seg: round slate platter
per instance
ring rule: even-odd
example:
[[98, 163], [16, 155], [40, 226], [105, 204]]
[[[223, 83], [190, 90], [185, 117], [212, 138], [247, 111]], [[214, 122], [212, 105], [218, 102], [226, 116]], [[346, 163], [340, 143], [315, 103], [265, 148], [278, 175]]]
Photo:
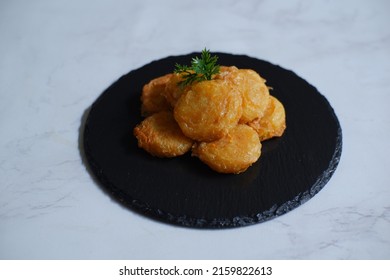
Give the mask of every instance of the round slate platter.
[[156, 158], [136, 146], [137, 142], [133, 134], [133, 128], [142, 120], [140, 112], [140, 96], [143, 85], [154, 78], [173, 71], [175, 63], [188, 65], [192, 57], [201, 55], [198, 52], [186, 55], [168, 57], [148, 64], [123, 76], [106, 90], [101, 95], [92, 105], [82, 131], [85, 156], [92, 172], [100, 183], [116, 199], [138, 212], [161, 221], [189, 227], [206, 228], [225, 228], [243, 226], [263, 222], [283, 214], [297, 207], [318, 193], [334, 173], [341, 155], [342, 139], [341, 129], [337, 117], [327, 100], [312, 86], [292, 72], [267, 62], [246, 56], [217, 53], [219, 65], [234, 65], [240, 68], [250, 68], [256, 71], [267, 80], [267, 84], [274, 89], [270, 92], [284, 104], [286, 112], [287, 128], [283, 136], [263, 142], [261, 158], [245, 172], [238, 175], [216, 173], [189, 153], [180, 157], [169, 159]]

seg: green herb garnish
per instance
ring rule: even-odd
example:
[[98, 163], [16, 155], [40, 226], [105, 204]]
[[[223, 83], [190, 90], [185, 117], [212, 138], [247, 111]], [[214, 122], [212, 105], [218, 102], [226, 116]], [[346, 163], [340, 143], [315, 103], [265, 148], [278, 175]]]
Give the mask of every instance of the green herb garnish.
[[184, 87], [193, 83], [207, 80], [211, 80], [213, 75], [218, 74], [220, 70], [220, 66], [216, 64], [218, 57], [216, 56], [211, 56], [210, 52], [205, 48], [201, 53], [201, 58], [196, 57], [191, 60], [191, 66], [181, 65], [176, 63], [174, 73], [181, 74], [183, 78], [183, 80], [179, 82], [180, 86]]

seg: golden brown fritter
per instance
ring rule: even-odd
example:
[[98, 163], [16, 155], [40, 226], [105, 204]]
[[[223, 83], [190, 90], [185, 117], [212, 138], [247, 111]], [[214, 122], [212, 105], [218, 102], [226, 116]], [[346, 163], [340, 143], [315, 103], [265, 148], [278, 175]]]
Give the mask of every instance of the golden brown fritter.
[[202, 142], [194, 146], [192, 154], [197, 157], [215, 171], [222, 173], [240, 173], [244, 171], [255, 162], [259, 159], [261, 152], [261, 144], [255, 130], [244, 124], [239, 124], [232, 129], [231, 129], [229, 133], [220, 139], [212, 142]]
[[269, 91], [264, 79], [257, 73], [250, 69], [239, 69], [234, 66], [228, 67], [223, 65], [220, 69], [220, 73], [214, 78], [221, 79], [229, 82], [233, 84], [235, 88], [239, 90], [242, 95], [242, 102], [243, 110], [241, 118], [239, 123], [246, 123], [260, 117], [262, 117], [268, 105]]
[[172, 74], [170, 78], [167, 82], [163, 95], [170, 105], [172, 109], [176, 104], [181, 95], [189, 89], [189, 86], [183, 87], [178, 84], [182, 81], [182, 78], [180, 74]]
[[265, 113], [265, 115], [261, 118], [256, 119], [247, 124], [255, 129], [258, 134], [261, 141], [269, 139], [273, 137], [280, 137], [283, 133], [286, 128], [286, 119], [284, 106], [282, 104], [276, 97], [270, 96], [270, 101]]
[[143, 116], [148, 116], [154, 113], [170, 109], [170, 106], [166, 99], [164, 95], [164, 90], [165, 92], [166, 85], [173, 75], [174, 74], [168, 74], [151, 80], [148, 84], [144, 85], [142, 92], [141, 99], [142, 106], [141, 107], [141, 112]]
[[220, 70], [218, 74], [216, 75], [215, 75], [214, 79], [218, 79], [227, 80], [229, 79], [229, 75], [230, 75], [234, 72], [238, 71], [238, 68], [235, 66], [220, 66]]
[[263, 116], [266, 109], [268, 105], [269, 100], [269, 91], [265, 83], [265, 80], [258, 75], [255, 71], [248, 69], [240, 69], [232, 74], [233, 78], [233, 82], [238, 86], [242, 94], [243, 100], [243, 113], [239, 123], [246, 123], [255, 119]]
[[207, 80], [195, 84], [179, 98], [174, 109], [174, 116], [184, 134], [190, 138], [199, 141], [213, 141], [222, 137], [228, 133], [230, 129], [236, 126], [242, 114], [242, 101], [241, 94], [227, 82], [222, 80]]
[[193, 141], [185, 136], [180, 129], [173, 117], [172, 112], [164, 111], [152, 115], [143, 120], [143, 121], [134, 128], [134, 134], [138, 140], [138, 146], [144, 149], [151, 154], [158, 157], [173, 157], [181, 155], [185, 153], [191, 149]]

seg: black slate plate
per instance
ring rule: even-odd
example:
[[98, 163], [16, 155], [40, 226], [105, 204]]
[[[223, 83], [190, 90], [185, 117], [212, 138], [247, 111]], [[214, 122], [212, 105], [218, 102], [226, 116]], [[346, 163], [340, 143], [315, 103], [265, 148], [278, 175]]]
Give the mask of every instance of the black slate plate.
[[273, 89], [271, 93], [283, 103], [286, 109], [287, 129], [282, 137], [263, 142], [262, 155], [259, 161], [242, 174], [236, 175], [219, 174], [211, 170], [197, 159], [188, 155], [171, 159], [162, 159], [153, 157], [137, 147], [137, 142], [132, 133], [133, 128], [142, 120], [140, 113], [140, 95], [143, 85], [153, 78], [171, 72], [175, 63], [189, 64], [191, 58], [200, 53], [194, 53], [188, 55], [168, 57], [151, 63], [129, 73], [122, 77], [107, 89], [92, 105], [85, 125], [83, 138], [85, 155], [91, 170], [101, 184], [117, 199], [138, 212], [165, 222], [191, 227], [210, 228], [223, 228], [243, 226], [262, 222], [283, 214], [297, 207], [318, 193], [328, 181], [336, 169], [341, 154], [342, 140], [341, 130], [337, 117], [327, 100], [312, 86], [292, 72], [264, 61], [246, 56], [217, 53], [220, 65], [235, 65], [240, 68], [252, 68], [262, 75]]

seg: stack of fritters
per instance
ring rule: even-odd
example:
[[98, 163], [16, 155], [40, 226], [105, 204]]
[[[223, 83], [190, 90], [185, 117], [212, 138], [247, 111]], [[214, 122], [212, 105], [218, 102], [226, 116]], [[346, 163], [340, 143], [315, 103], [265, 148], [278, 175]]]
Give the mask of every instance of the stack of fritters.
[[281, 136], [286, 128], [285, 111], [279, 100], [269, 94], [269, 88], [265, 85], [265, 80], [254, 71], [249, 69], [239, 69], [233, 66], [220, 66], [220, 73], [214, 76], [212, 80], [201, 81], [184, 87], [180, 85], [183, 77], [179, 74], [170, 74], [154, 79], [144, 86], [141, 98], [142, 106], [142, 113], [146, 118], [134, 128], [134, 134], [138, 140], [138, 146], [155, 156], [162, 157], [173, 157], [182, 155], [191, 150], [192, 155], [196, 156], [214, 170], [223, 173], [241, 173], [258, 160], [261, 154], [261, 142], [276, 136]]

